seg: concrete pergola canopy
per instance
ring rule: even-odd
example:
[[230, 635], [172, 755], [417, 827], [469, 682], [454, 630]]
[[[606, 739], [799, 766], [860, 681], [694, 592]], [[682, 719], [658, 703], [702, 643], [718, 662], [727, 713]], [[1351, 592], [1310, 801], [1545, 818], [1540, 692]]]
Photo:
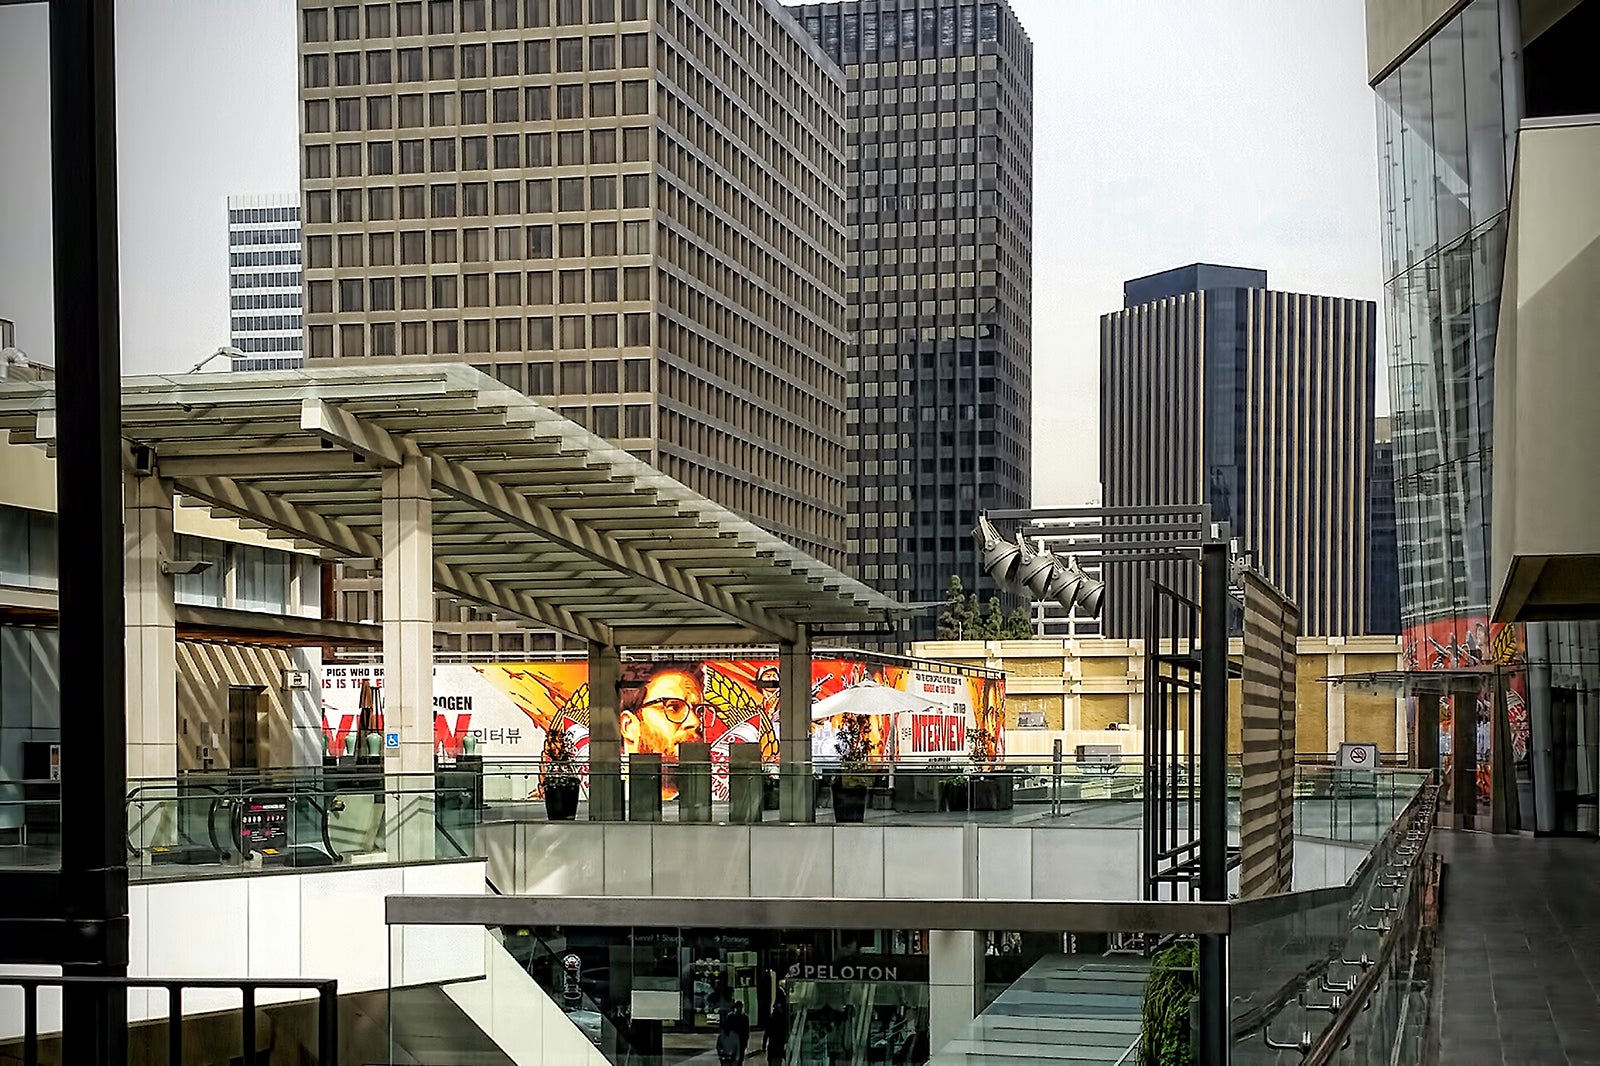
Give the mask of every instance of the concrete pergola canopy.
[[[899, 604], [824, 564], [513, 389], [465, 365], [422, 365], [124, 378], [123, 434], [132, 454], [142, 447], [181, 496], [333, 558], [379, 559], [382, 555], [382, 471], [413, 456], [426, 458], [432, 490], [435, 592], [603, 644], [640, 645], [800, 640], [804, 628], [822, 624], [881, 624]], [[0, 425], [15, 443], [54, 447], [54, 389], [50, 383], [0, 383]]]

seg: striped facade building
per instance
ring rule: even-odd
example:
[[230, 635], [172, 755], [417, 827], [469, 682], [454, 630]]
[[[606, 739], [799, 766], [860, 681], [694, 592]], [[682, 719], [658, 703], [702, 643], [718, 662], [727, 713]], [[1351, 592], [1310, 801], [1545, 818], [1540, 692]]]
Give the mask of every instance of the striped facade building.
[[[1369, 476], [1374, 444], [1375, 302], [1270, 290], [1264, 271], [1197, 263], [1125, 283], [1124, 308], [1101, 318], [1101, 481], [1107, 508], [1208, 503], [1214, 520], [1227, 522], [1258, 568], [1300, 608], [1301, 632], [1319, 636], [1363, 634], [1367, 628]], [[1131, 563], [1108, 567], [1104, 632], [1117, 637], [1144, 637], [1145, 583], [1150, 576], [1189, 593], [1188, 564]]]

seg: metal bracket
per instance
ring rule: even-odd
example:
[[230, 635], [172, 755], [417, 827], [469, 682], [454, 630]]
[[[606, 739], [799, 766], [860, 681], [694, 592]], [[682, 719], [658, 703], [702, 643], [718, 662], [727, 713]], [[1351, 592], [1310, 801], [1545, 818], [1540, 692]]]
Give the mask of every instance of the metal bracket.
[[1302, 1032], [1298, 1041], [1290, 1042], [1279, 1042], [1273, 1040], [1268, 1029], [1263, 1026], [1262, 1033], [1265, 1046], [1269, 1049], [1277, 1051], [1296, 1051], [1303, 1055], [1309, 1051], [1313, 1043], [1312, 1034], [1308, 1031]]

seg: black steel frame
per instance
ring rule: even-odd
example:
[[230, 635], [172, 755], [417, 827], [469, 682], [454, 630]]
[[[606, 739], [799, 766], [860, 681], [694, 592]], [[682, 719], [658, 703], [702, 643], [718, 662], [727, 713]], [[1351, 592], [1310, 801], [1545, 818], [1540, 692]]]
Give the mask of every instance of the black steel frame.
[[[1198, 767], [1195, 743], [1197, 706], [1201, 688], [1198, 636], [1201, 604], [1152, 579], [1147, 586], [1144, 715], [1143, 848], [1144, 899], [1151, 900], [1194, 900], [1195, 868], [1200, 853]], [[1182, 736], [1190, 739], [1186, 752], [1179, 742]]]
[[[1227, 841], [1227, 747], [1231, 552], [1227, 541], [1212, 539], [1201, 545], [1199, 602], [1153, 580], [1147, 585], [1145, 707], [1144, 821], [1144, 899], [1177, 899], [1227, 901], [1227, 871], [1238, 857]], [[1226, 934], [1199, 935], [1199, 1062], [1222, 1064], [1229, 1062], [1229, 1041]], [[1187, 752], [1179, 745], [1180, 732], [1188, 736]]]
[[136, 978], [101, 976], [0, 976], [0, 987], [20, 987], [23, 993], [24, 1034], [22, 1040], [22, 1066], [39, 1066], [39, 1038], [37, 1014], [38, 991], [41, 987], [62, 989], [64, 997], [72, 990], [90, 991], [125, 1004], [127, 988], [163, 988], [168, 994], [168, 1064], [182, 1066], [184, 1048], [182, 994], [185, 989], [237, 989], [241, 992], [240, 1029], [243, 1066], [256, 1066], [256, 993], [262, 989], [311, 989], [317, 993], [317, 1061], [320, 1066], [338, 1066], [338, 993], [336, 980], [288, 979], [206, 979]]
[[121, 470], [120, 351], [113, 0], [48, 0], [51, 133], [51, 201], [56, 369], [56, 477], [58, 493], [59, 655], [75, 666], [61, 673], [60, 703], [74, 725], [63, 737], [60, 870], [10, 870], [0, 873], [0, 962], [61, 964], [64, 1020], [62, 1060], [72, 1066], [126, 1061], [126, 997], [114, 985], [125, 978], [128, 959], [128, 882], [122, 823], [126, 745]]

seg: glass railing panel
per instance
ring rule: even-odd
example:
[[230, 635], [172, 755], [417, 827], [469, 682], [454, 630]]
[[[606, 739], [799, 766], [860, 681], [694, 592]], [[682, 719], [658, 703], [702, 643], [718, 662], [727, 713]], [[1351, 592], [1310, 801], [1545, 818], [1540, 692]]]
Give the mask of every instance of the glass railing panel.
[[1242, 1064], [1290, 1062], [1415, 1062], [1427, 1008], [1426, 935], [1422, 927], [1427, 839], [1434, 813], [1436, 788], [1412, 791], [1415, 775], [1380, 776], [1378, 786], [1406, 804], [1347, 885], [1238, 903], [1234, 909], [1233, 932], [1229, 939], [1231, 1016], [1236, 1038], [1232, 1061]]
[[61, 813], [58, 781], [0, 780], [0, 868], [57, 869], [60, 865], [60, 839]]

